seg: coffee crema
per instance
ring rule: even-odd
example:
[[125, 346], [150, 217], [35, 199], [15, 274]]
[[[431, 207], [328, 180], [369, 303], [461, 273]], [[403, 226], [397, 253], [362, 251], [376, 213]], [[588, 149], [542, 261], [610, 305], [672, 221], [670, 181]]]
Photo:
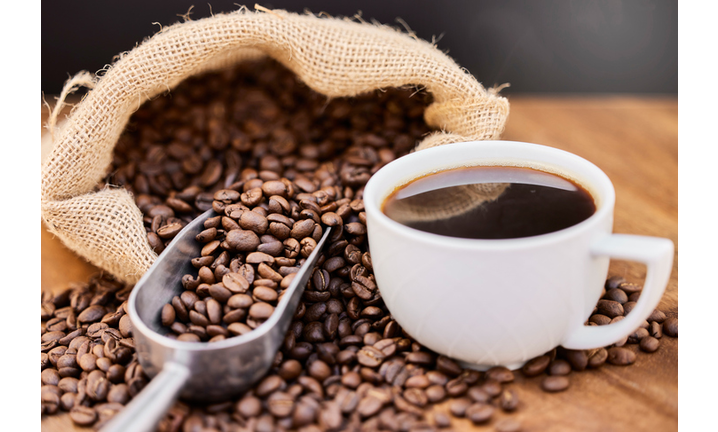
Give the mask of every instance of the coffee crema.
[[392, 219], [406, 226], [426, 232], [453, 237], [477, 239], [505, 239], [529, 237], [558, 231], [575, 225], [589, 218], [596, 210], [594, 199], [587, 190], [575, 182], [558, 175], [530, 168], [505, 166], [473, 166], [452, 169], [426, 175], [399, 187], [387, 197], [382, 206], [382, 212]]

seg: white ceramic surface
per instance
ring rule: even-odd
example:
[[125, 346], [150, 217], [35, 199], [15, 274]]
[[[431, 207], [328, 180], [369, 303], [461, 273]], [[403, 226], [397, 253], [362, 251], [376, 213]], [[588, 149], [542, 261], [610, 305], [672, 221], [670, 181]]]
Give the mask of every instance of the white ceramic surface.
[[[518, 368], [528, 360], [560, 345], [573, 349], [597, 348], [611, 344], [634, 332], [657, 305], [665, 289], [672, 267], [674, 248], [671, 240], [653, 237], [612, 234], [615, 193], [609, 178], [595, 165], [571, 153], [540, 145], [506, 141], [480, 141], [445, 145], [409, 154], [390, 163], [373, 175], [365, 188], [364, 199], [372, 264], [379, 289], [393, 317], [411, 336], [430, 349], [458, 360], [468, 367], [483, 369], [496, 365]], [[566, 229], [538, 236], [515, 239], [493, 240], [462, 239], [428, 233], [404, 226], [390, 219], [380, 211], [381, 204], [396, 187], [429, 173], [458, 167], [488, 165], [531, 167], [570, 178], [585, 187], [596, 200], [597, 210], [589, 219]], [[607, 276], [610, 258], [641, 262], [648, 267], [642, 295], [634, 308], [622, 321], [604, 326], [584, 326], [599, 298]]]

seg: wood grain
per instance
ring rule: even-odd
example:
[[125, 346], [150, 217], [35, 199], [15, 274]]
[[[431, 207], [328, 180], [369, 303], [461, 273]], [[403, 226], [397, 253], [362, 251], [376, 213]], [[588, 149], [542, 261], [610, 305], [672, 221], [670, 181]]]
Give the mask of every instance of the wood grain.
[[[548, 145], [575, 153], [593, 162], [607, 173], [617, 190], [614, 232], [666, 237], [676, 244], [676, 256], [669, 284], [659, 307], [670, 315], [678, 315], [678, 262], [678, 106], [676, 97], [598, 96], [515, 96], [510, 98], [511, 111], [503, 139]], [[522, 401], [518, 411], [510, 416], [522, 421], [523, 431], [654, 432], [678, 430], [678, 339], [663, 337], [659, 351], [652, 354], [638, 353], [636, 364], [625, 367], [607, 365], [599, 369], [570, 374], [571, 386], [566, 392], [547, 394], [539, 388], [540, 378], [525, 379], [519, 373], [513, 386]], [[85, 281], [97, 269], [71, 252], [42, 226], [42, 289], [59, 290], [73, 283]], [[640, 264], [612, 260], [611, 274], [621, 275], [634, 282], [641, 282], [646, 272]], [[88, 429], [75, 427], [66, 414], [42, 418], [42, 431], [79, 431]], [[506, 415], [500, 412], [490, 425], [477, 427], [465, 420], [454, 420], [454, 430], [492, 431], [496, 420]], [[441, 404], [435, 410], [447, 411], [447, 404]], [[43, 107], [43, 124], [48, 112]]]

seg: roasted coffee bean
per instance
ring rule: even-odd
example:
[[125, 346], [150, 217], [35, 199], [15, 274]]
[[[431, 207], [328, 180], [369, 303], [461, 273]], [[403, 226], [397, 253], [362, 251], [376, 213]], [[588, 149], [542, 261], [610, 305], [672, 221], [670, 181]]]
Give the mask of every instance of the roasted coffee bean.
[[506, 383], [514, 381], [514, 376], [513, 372], [509, 369], [505, 367], [501, 366], [496, 366], [491, 368], [486, 371], [485, 375], [487, 379], [491, 379], [497, 381], [501, 383]]
[[472, 423], [476, 425], [488, 422], [491, 418], [495, 412], [495, 408], [491, 405], [482, 403], [475, 403], [466, 408], [464, 416], [473, 422]]
[[425, 392], [418, 388], [407, 388], [403, 393], [403, 397], [410, 403], [419, 407], [424, 407], [428, 404], [428, 399]]
[[467, 390], [466, 395], [470, 398], [475, 402], [479, 402], [486, 403], [491, 400], [492, 396], [480, 386], [472, 386]]
[[638, 328], [635, 332], [628, 336], [628, 343], [634, 343], [632, 344], [638, 343], [644, 338], [648, 336], [649, 336], [649, 332], [647, 329], [643, 328]]
[[357, 354], [357, 361], [361, 364], [368, 367], [375, 367], [379, 366], [385, 357], [383, 352], [371, 346], [364, 346]]
[[269, 375], [259, 382], [259, 383], [255, 388], [255, 392], [257, 396], [261, 397], [265, 397], [274, 392], [282, 388], [286, 385], [283, 379], [277, 375]]
[[499, 405], [503, 410], [508, 412], [516, 410], [519, 404], [518, 394], [512, 389], [505, 389], [499, 396]]
[[495, 428], [496, 432], [519, 432], [522, 430], [522, 426], [519, 420], [510, 417], [508, 418], [503, 418], [495, 423]]
[[678, 317], [668, 317], [663, 323], [663, 333], [671, 337], [678, 337]]
[[595, 368], [599, 367], [605, 363], [608, 357], [608, 351], [604, 348], [599, 348], [594, 354], [590, 356], [588, 362], [588, 367]]
[[53, 369], [44, 369], [41, 374], [41, 380], [44, 385], [50, 385], [57, 386], [61, 378], [57, 370]]
[[91, 425], [96, 421], [97, 417], [97, 413], [93, 408], [81, 405], [77, 405], [72, 408], [69, 415], [71, 420], [76, 424], [82, 426], [87, 426]]
[[619, 316], [624, 316], [624, 311], [623, 306], [618, 302], [611, 300], [599, 300], [597, 306], [599, 313], [612, 318]]
[[235, 294], [242, 294], [247, 292], [249, 288], [251, 283], [245, 276], [240, 273], [234, 272], [229, 273], [224, 275], [222, 279], [222, 283], [224, 287], [230, 291]]
[[259, 236], [253, 230], [237, 229], [227, 232], [225, 241], [231, 249], [242, 252], [250, 252], [256, 250], [260, 243]]
[[573, 370], [577, 371], [581, 371], [585, 370], [588, 364], [588, 356], [585, 350], [565, 350], [564, 355], [566, 359], [570, 364]]
[[174, 321], [175, 321], [176, 315], [174, 307], [170, 304], [165, 304], [161, 311], [161, 321], [162, 325], [167, 327], [171, 326]]
[[650, 336], [655, 337], [653, 338], [659, 339], [662, 337], [663, 333], [663, 329], [662, 325], [654, 321], [650, 323], [649, 328], [649, 332]]
[[571, 371], [571, 365], [565, 360], [559, 359], [555, 359], [549, 366], [549, 375], [568, 375]]
[[650, 336], [645, 336], [647, 337], [642, 338], [639, 343], [640, 349], [644, 351], [649, 353], [654, 352], [659, 348], [660, 344], [659, 340], [655, 338]]
[[130, 400], [130, 396], [128, 388], [126, 384], [121, 383], [112, 386], [107, 394], [107, 401], [114, 403], [126, 404]]
[[248, 395], [241, 398], [237, 403], [235, 407], [236, 411], [241, 415], [246, 418], [253, 418], [257, 417], [261, 414], [262, 410], [262, 404], [261, 400], [251, 395]]
[[473, 402], [469, 399], [465, 397], [455, 399], [451, 400], [449, 406], [449, 410], [453, 416], [458, 417], [464, 417], [465, 413], [469, 406], [471, 406]]
[[543, 373], [548, 367], [551, 362], [551, 358], [546, 355], [541, 355], [543, 356], [536, 357], [530, 360], [523, 366], [521, 370], [524, 375], [528, 377], [532, 377], [537, 376]]
[[361, 399], [358, 404], [356, 410], [359, 415], [363, 418], [371, 417], [377, 414], [383, 405], [382, 401], [375, 397], [371, 396], [368, 396]]
[[617, 365], [628, 365], [634, 363], [636, 359], [636, 354], [632, 351], [627, 348], [619, 347], [612, 347], [607, 350], [608, 354], [607, 361], [612, 364]]
[[462, 368], [453, 360], [447, 357], [441, 355], [437, 357], [436, 364], [437, 370], [446, 374], [447, 375], [452, 377], [457, 376], [462, 372]]
[[617, 288], [612, 288], [607, 290], [606, 294], [602, 297], [605, 299], [615, 301], [621, 304], [625, 304], [628, 300], [628, 296], [627, 296], [626, 292], [621, 289]]
[[222, 303], [226, 303], [229, 298], [231, 297], [233, 292], [228, 289], [222, 284], [211, 284], [208, 291], [211, 297], [217, 301]]
[[543, 379], [541, 383], [541, 387], [544, 391], [551, 392], [558, 392], [563, 391], [567, 389], [569, 385], [569, 378], [566, 376], [562, 376], [548, 376]]
[[[589, 323], [594, 323], [598, 325], [606, 325], [610, 323], [612, 319], [605, 315], [601, 314], [593, 314], [589, 319]], [[624, 306], [628, 305], [628, 303], [625, 305]]]
[[78, 363], [81, 369], [85, 371], [94, 371], [97, 367], [97, 362], [98, 358], [92, 353], [86, 353], [79, 359]]
[[199, 336], [193, 333], [182, 333], [184, 334], [180, 334], [177, 338], [177, 340], [187, 342], [200, 342], [200, 339], [201, 340]]
[[468, 391], [468, 386], [463, 380], [453, 379], [446, 384], [446, 390], [447, 394], [451, 397], [458, 397], [463, 395]]
[[281, 391], [274, 391], [267, 399], [267, 406], [270, 413], [277, 418], [288, 417], [294, 409], [295, 401], [289, 394]]

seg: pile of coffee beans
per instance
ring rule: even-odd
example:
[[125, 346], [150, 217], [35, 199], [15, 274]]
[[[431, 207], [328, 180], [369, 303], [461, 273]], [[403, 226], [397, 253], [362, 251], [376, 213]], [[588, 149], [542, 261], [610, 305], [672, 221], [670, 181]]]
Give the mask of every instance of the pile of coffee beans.
[[54, 414], [61, 410], [68, 411], [72, 420], [79, 425], [102, 424], [117, 412], [146, 385], [148, 379], [137, 360], [129, 317], [126, 313], [127, 300], [132, 287], [126, 286], [105, 275], [99, 274], [92, 277], [87, 283], [74, 285], [58, 293], [43, 292], [41, 302], [41, 384], [42, 414]]
[[[213, 341], [251, 331], [271, 314], [286, 286], [313, 248], [327, 225], [333, 228], [272, 368], [260, 382], [238, 399], [207, 406], [176, 403], [158, 426], [160, 431], [328, 431], [349, 430], [426, 431], [450, 428], [454, 418], [462, 418], [506, 432], [521, 430], [520, 422], [510, 416], [497, 420], [497, 412], [513, 413], [521, 406], [513, 372], [500, 366], [485, 372], [464, 369], [451, 359], [435, 354], [412, 339], [391, 317], [375, 284], [367, 240], [361, 190], [371, 175], [383, 165], [408, 152], [428, 131], [422, 115], [430, 100], [427, 94], [395, 89], [354, 97], [328, 100], [297, 81], [294, 75], [272, 60], [263, 60], [185, 81], [168, 95], [148, 102], [135, 113], [116, 148], [113, 165], [105, 182], [130, 189], [143, 214], [149, 244], [159, 253], [190, 220], [212, 207], [218, 214], [196, 238], [204, 245], [200, 257], [190, 257], [198, 273], [183, 276], [184, 291], [161, 311], [169, 337], [195, 341]], [[57, 294], [42, 294], [42, 412], [48, 415], [68, 410], [74, 423], [100, 427], [149, 382], [138, 363], [125, 306], [130, 289], [104, 274]], [[609, 364], [626, 365], [635, 362], [637, 344], [645, 353], [657, 350], [663, 335], [677, 337], [677, 319], [656, 311], [633, 335], [608, 348], [575, 351], [558, 348], [527, 363], [520, 372], [527, 377], [542, 376], [542, 388], [550, 393], [567, 389], [570, 373]], [[621, 319], [635, 304], [641, 287], [613, 276], [587, 325], [603, 325]], [[448, 405], [448, 413], [431, 408], [440, 403]]]

